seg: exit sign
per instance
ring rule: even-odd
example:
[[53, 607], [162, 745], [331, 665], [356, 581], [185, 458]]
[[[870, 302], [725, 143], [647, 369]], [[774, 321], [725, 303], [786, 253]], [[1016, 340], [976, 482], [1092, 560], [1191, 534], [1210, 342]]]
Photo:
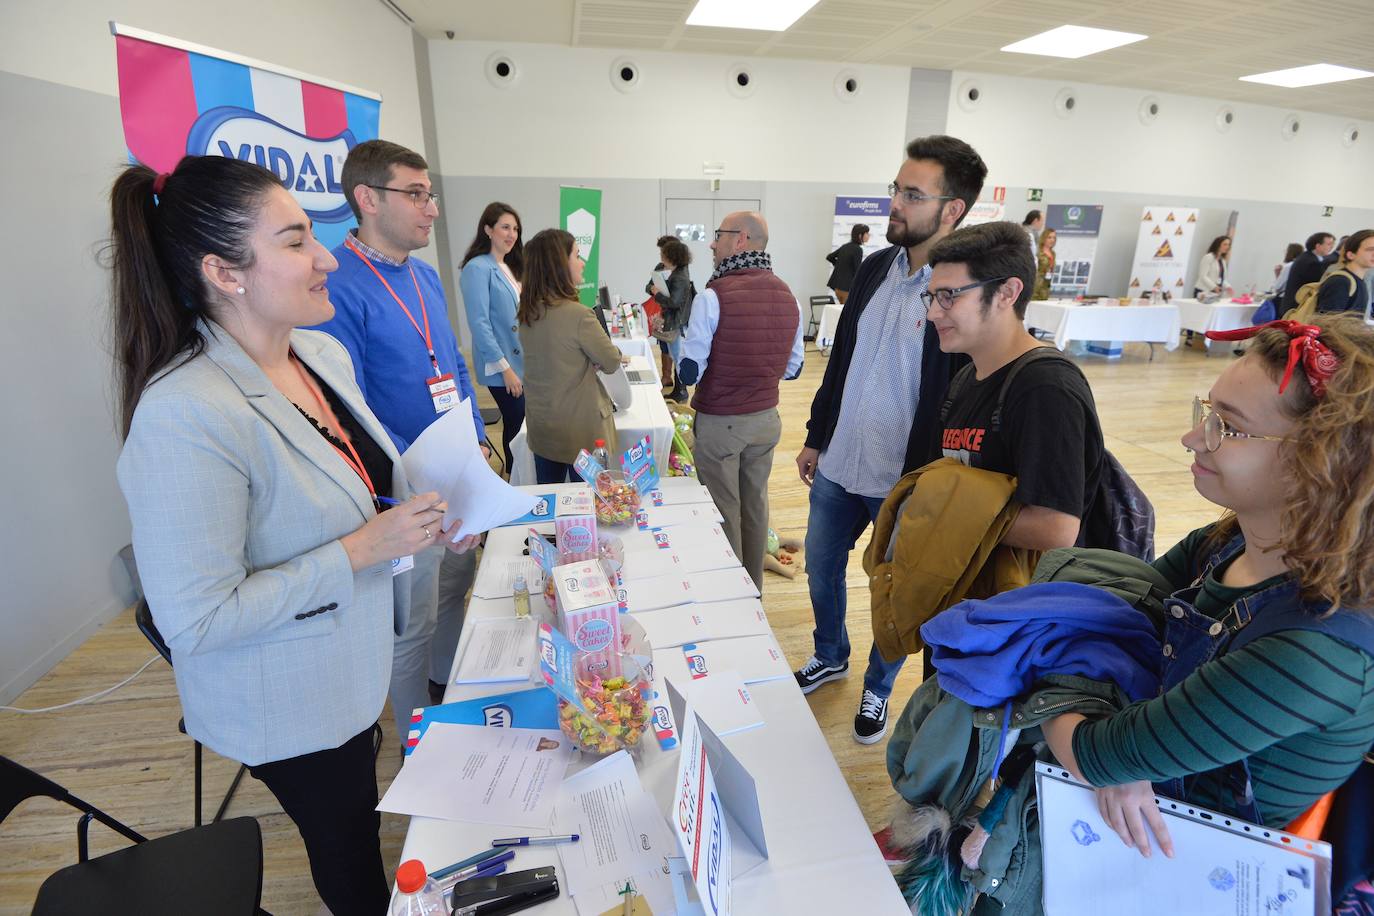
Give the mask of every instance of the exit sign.
[[1043, 189], [1039, 188], [1029, 188], [1027, 192], [1027, 201], [1034, 202], [1038, 202], [1043, 200]]

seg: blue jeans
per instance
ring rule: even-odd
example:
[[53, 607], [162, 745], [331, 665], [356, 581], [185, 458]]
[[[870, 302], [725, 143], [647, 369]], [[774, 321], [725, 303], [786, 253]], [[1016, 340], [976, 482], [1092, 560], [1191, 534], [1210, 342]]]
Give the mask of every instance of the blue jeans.
[[555, 484], [579, 479], [574, 472], [572, 465], [559, 462], [534, 454], [533, 456], [536, 474], [536, 480], [538, 484]]
[[[847, 595], [845, 577], [848, 558], [859, 537], [876, 517], [884, 499], [852, 494], [817, 471], [810, 490], [808, 527], [805, 542], [806, 569], [816, 626], [813, 632], [816, 658], [829, 666], [848, 662], [851, 650], [846, 625]], [[890, 696], [895, 678], [904, 661], [887, 663], [873, 645], [863, 683], [866, 688], [883, 697]]]

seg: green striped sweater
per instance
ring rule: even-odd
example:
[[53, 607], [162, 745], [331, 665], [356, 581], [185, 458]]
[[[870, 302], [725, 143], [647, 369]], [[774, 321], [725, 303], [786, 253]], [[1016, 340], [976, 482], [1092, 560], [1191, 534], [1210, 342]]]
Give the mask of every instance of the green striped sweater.
[[[1265, 825], [1282, 827], [1350, 775], [1374, 742], [1374, 657], [1332, 637], [1312, 631], [1290, 630], [1264, 636], [1203, 666], [1163, 696], [1132, 705], [1116, 716], [1079, 725], [1073, 736], [1073, 753], [1086, 780], [1097, 786], [1140, 780], [1156, 781], [1211, 770], [1241, 759], [1249, 760], [1256, 803]], [[1190, 586], [1197, 575], [1202, 546], [1209, 528], [1193, 532], [1153, 564], [1178, 589]], [[1230, 588], [1217, 581], [1218, 569], [1204, 581], [1196, 609], [1216, 618], [1243, 596], [1273, 584], [1274, 579], [1244, 588]], [[1200, 778], [1187, 799], [1195, 804], [1233, 814], [1236, 807], [1218, 777]]]

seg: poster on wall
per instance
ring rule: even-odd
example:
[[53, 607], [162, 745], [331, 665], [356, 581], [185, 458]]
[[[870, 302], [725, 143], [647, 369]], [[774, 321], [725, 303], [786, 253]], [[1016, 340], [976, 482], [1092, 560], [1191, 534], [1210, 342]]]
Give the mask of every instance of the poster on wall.
[[1185, 207], [1147, 206], [1143, 210], [1127, 294], [1134, 298], [1148, 295], [1153, 289], [1168, 294], [1175, 299], [1191, 296], [1191, 290], [1185, 290], [1184, 281], [1197, 228], [1198, 209]]
[[1045, 217], [1045, 228], [1056, 232], [1055, 251], [1055, 265], [1050, 282], [1052, 298], [1073, 298], [1087, 293], [1098, 242], [1103, 209], [1102, 205], [1047, 205]]
[[990, 222], [1001, 221], [1005, 219], [1005, 203], [1001, 201], [991, 201], [977, 200], [969, 209], [965, 217], [961, 222], [960, 226], [976, 225]]
[[856, 224], [868, 225], [870, 232], [868, 241], [863, 247], [864, 258], [887, 247], [886, 234], [891, 201], [890, 197], [850, 196], [836, 196], [835, 201], [831, 251], [851, 241], [852, 229]]
[[559, 207], [559, 226], [576, 238], [580, 256], [584, 262], [583, 280], [578, 289], [580, 302], [589, 308], [595, 307], [599, 285], [599, 274], [601, 190], [582, 187], [561, 186], [560, 190]]
[[110, 27], [115, 38], [121, 118], [130, 158], [159, 172], [171, 172], [184, 155], [216, 155], [252, 161], [273, 171], [313, 221], [314, 234], [329, 248], [341, 243], [348, 229], [356, 225], [341, 184], [343, 162], [354, 145], [378, 137], [380, 95], [254, 60], [111, 22]]

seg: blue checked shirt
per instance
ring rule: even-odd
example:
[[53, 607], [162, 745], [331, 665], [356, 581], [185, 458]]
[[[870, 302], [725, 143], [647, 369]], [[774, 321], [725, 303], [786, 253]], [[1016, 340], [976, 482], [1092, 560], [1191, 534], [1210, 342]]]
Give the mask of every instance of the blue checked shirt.
[[855, 347], [845, 380], [839, 416], [833, 436], [819, 460], [819, 471], [829, 480], [858, 496], [885, 498], [901, 476], [909, 437], [919, 399], [927, 311], [919, 296], [928, 288], [931, 270], [927, 264], [908, 278], [909, 260], [905, 249], [900, 249], [888, 273], [867, 304], [857, 326]]

